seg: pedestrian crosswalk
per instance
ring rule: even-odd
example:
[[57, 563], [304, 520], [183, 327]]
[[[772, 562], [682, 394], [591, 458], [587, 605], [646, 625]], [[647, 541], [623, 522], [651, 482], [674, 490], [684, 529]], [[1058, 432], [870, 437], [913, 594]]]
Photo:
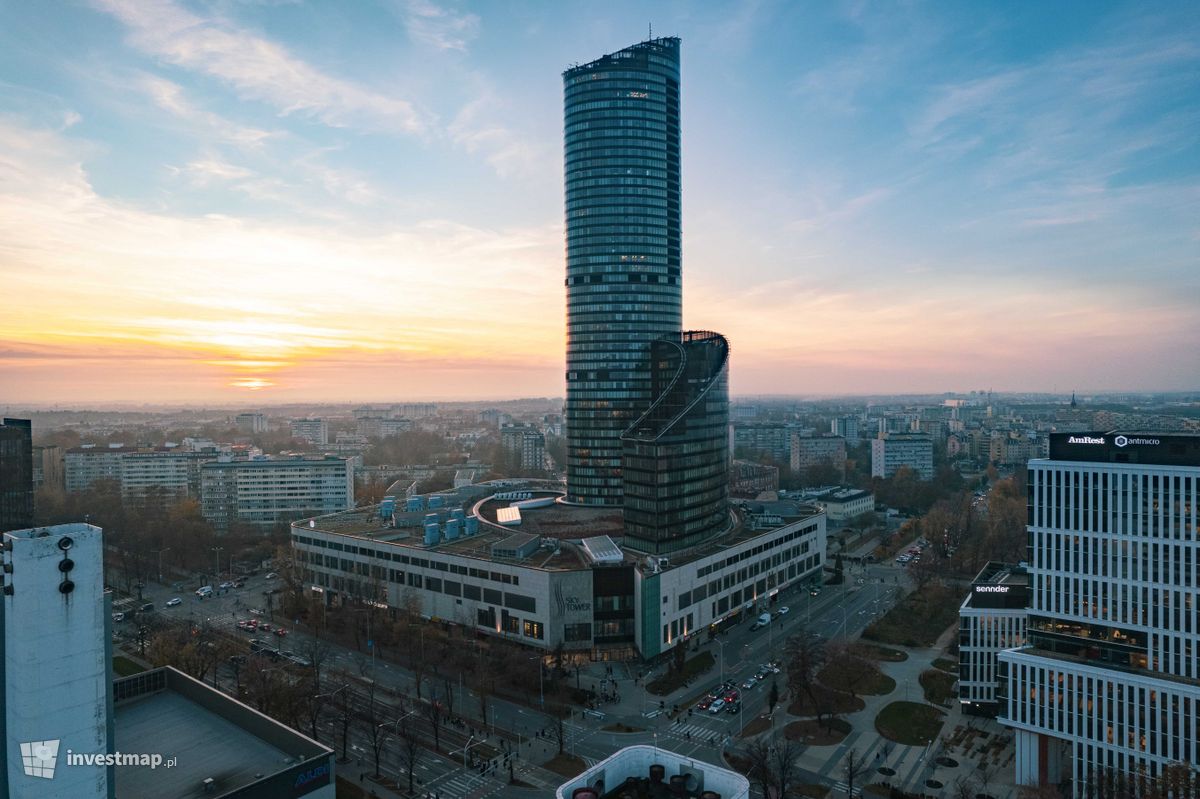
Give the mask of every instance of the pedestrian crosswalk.
[[493, 780], [484, 777], [473, 771], [457, 770], [437, 781], [435, 785], [430, 785], [430, 789], [435, 788], [438, 795], [441, 799], [480, 799], [500, 789], [502, 785]]
[[[833, 785], [833, 790], [835, 794], [847, 795], [850, 786], [844, 782], [835, 782]], [[862, 796], [862, 787], [856, 786], [853, 792], [853, 796], [859, 797]]]
[[697, 724], [677, 724], [665, 731], [669, 735], [686, 740], [706, 740], [723, 738], [726, 734], [709, 727]]

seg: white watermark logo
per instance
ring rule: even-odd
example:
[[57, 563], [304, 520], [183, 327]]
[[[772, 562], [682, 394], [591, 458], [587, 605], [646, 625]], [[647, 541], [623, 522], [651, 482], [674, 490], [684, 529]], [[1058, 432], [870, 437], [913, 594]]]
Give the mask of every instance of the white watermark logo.
[[[176, 758], [165, 758], [161, 753], [96, 752], [78, 753], [69, 749], [65, 750], [65, 766], [109, 767], [114, 766], [135, 766], [148, 767], [153, 770], [159, 767], [171, 768], [178, 764]], [[20, 744], [24, 773], [28, 776], [49, 779], [54, 779], [60, 746], [60, 739], [26, 742]]]
[[51, 779], [54, 775], [60, 741], [59, 739], [41, 741], [25, 742], [20, 744], [24, 773], [28, 776]]

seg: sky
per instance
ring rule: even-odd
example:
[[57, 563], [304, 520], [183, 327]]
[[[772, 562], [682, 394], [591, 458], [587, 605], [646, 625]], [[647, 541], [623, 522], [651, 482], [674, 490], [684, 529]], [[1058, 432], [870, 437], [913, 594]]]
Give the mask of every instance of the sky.
[[46, 403], [384, 401], [562, 396], [565, 320], [562, 165], [562, 70], [657, 34], [682, 37], [684, 325], [723, 332], [731, 341], [731, 393], [807, 395], [952, 391], [1192, 390], [1200, 386], [1200, 5], [1179, 3], [547, 2], [197, 0], [0, 3], [0, 402]]

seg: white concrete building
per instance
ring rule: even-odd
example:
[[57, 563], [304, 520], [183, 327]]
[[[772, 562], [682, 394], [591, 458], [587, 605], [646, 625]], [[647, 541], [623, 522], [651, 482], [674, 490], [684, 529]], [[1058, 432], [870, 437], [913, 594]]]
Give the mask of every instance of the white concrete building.
[[290, 421], [290, 429], [293, 437], [306, 441], [316, 446], [325, 446], [328, 442], [328, 426], [326, 420], [319, 418], [305, 419], [295, 419]]
[[545, 469], [545, 439], [543, 434], [535, 425], [526, 423], [502, 424], [500, 432], [501, 445], [519, 468], [525, 471]]
[[201, 509], [204, 516], [220, 531], [237, 522], [265, 527], [305, 516], [334, 512], [354, 507], [353, 464], [346, 458], [334, 456], [313, 457], [281, 456], [238, 461], [222, 460], [205, 463], [201, 469]]
[[[145, 496], [153, 488], [162, 489], [169, 497], [180, 498], [189, 496], [193, 470], [198, 480], [198, 453], [150, 451], [127, 453], [119, 460], [122, 497], [129, 499]], [[197, 461], [193, 468], [192, 461]], [[216, 458], [215, 452], [211, 457]]]
[[1200, 510], [1200, 436], [1129, 433], [1051, 434], [1049, 459], [1029, 461], [1029, 571], [1032, 590], [1026, 646], [999, 655], [1006, 678], [1001, 720], [1016, 734], [1016, 779], [1019, 784], [1070, 784], [1075, 797], [1087, 796], [1107, 776], [1157, 778], [1170, 763], [1200, 764]]
[[827, 463], [837, 471], [839, 480], [844, 480], [846, 464], [846, 439], [830, 435], [817, 437], [801, 435], [795, 432], [791, 438], [790, 468], [794, 474], [801, 474], [810, 468]]
[[874, 493], [868, 491], [850, 488], [839, 488], [824, 494], [818, 498], [818, 502], [824, 509], [830, 524], [844, 524], [865, 513], [873, 512], [875, 507]]
[[1022, 567], [992, 562], [984, 567], [974, 581], [972, 589], [960, 607], [959, 670], [959, 698], [964, 712], [975, 715], [997, 715], [997, 695], [999, 686], [998, 657], [1000, 651], [1024, 645], [1029, 594], [1028, 575]]
[[871, 441], [872, 449], [872, 477], [891, 478], [901, 467], [907, 467], [915, 471], [920, 480], [930, 481], [934, 477], [932, 440], [929, 434], [886, 432]]
[[113, 734], [109, 719], [112, 699], [109, 665], [111, 658], [111, 623], [104, 589], [102, 530], [84, 523], [11, 531], [3, 535], [4, 589], [0, 621], [4, 700], [0, 722], [5, 743], [5, 770], [0, 776], [0, 797], [27, 797], [65, 799], [104, 799], [109, 796], [111, 773], [104, 769], [69, 768], [64, 765], [67, 751], [109, 753]]
[[106, 479], [119, 481], [121, 476], [121, 460], [126, 453], [136, 451], [135, 448], [122, 446], [106, 447], [85, 445], [81, 447], [69, 449], [64, 456], [65, 486], [67, 492], [78, 492], [86, 490], [99, 480]]
[[630, 779], [647, 786], [647, 794], [636, 789], [631, 795], [666, 795], [707, 799], [750, 799], [750, 784], [746, 777], [730, 769], [672, 751], [661, 746], [633, 745], [621, 749], [560, 786], [556, 791], [555, 799], [599, 799], [627, 785]]

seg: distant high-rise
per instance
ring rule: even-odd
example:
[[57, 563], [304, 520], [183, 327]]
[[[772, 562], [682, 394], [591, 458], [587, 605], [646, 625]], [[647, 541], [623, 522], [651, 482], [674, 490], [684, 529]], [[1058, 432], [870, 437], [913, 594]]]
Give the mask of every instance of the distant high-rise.
[[649, 363], [650, 341], [681, 332], [680, 97], [680, 39], [660, 38], [639, 43], [564, 72], [567, 335], [566, 411], [568, 499], [585, 504], [619, 506], [624, 502], [621, 469], [621, 435], [653, 401]]
[[34, 496], [31, 422], [27, 420], [5, 418], [0, 425], [0, 532], [33, 527]]

